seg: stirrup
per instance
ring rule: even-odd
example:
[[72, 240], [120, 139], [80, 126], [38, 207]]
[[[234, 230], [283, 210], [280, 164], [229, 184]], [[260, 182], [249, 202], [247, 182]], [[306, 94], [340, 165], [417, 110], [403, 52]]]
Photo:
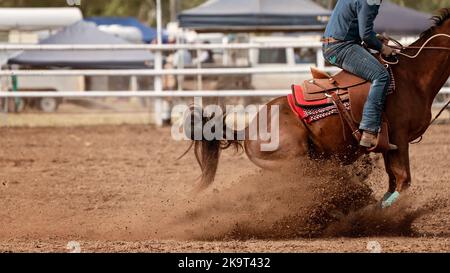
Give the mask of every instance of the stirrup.
[[384, 120], [381, 125], [381, 128], [378, 134], [377, 139], [376, 146], [372, 148], [368, 148], [368, 152], [381, 153], [383, 153], [394, 150], [398, 150], [398, 146], [390, 143], [389, 139], [388, 128], [388, 123]]
[[[398, 146], [394, 144], [389, 143], [388, 146], [389, 144], [389, 151], [398, 150]], [[360, 146], [369, 150], [370, 152], [370, 150], [375, 148], [377, 146], [375, 145], [368, 147], [365, 146], [360, 144]]]
[[378, 135], [376, 135], [370, 132], [364, 131], [361, 135], [361, 137], [359, 143], [360, 146], [369, 149], [374, 148], [377, 144]]

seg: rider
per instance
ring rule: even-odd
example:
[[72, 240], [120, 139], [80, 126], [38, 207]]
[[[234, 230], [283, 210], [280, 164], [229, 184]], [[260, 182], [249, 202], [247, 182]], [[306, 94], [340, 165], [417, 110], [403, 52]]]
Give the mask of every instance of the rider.
[[384, 108], [387, 90], [390, 82], [390, 75], [386, 68], [368, 51], [362, 46], [362, 42], [369, 48], [381, 52], [384, 56], [389, 56], [395, 53], [394, 49], [382, 43], [380, 36], [374, 32], [374, 22], [379, 10], [382, 0], [338, 0], [326, 29], [323, 40], [323, 50], [325, 59], [331, 64], [339, 67], [372, 82], [371, 87], [367, 101], [364, 107], [363, 115], [360, 128], [363, 132], [360, 145], [368, 148], [376, 145], [377, 138], [381, 125], [381, 116]]

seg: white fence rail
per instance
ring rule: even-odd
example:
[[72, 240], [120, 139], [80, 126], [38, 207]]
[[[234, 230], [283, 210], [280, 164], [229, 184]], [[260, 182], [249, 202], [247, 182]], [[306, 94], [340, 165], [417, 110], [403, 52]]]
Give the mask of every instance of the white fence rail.
[[[160, 70], [152, 69], [140, 69], [118, 70], [40, 70], [6, 70], [0, 71], [0, 76], [162, 76], [173, 75], [177, 76], [198, 75], [235, 75], [258, 74], [273, 74], [296, 73], [308, 73], [311, 71], [307, 68], [301, 67], [285, 67], [259, 68], [211, 68], [189, 69], [164, 69]], [[335, 72], [339, 70], [331, 67], [322, 70], [329, 72]]]
[[[234, 75], [267, 74], [302, 73], [309, 73], [309, 69], [301, 66], [281, 66], [266, 68], [247, 67], [243, 68], [203, 68], [199, 67], [195, 69], [161, 69], [162, 58], [155, 58], [155, 69], [100, 70], [0, 70], [0, 76], [41, 76], [45, 77], [64, 76], [154, 76], [156, 81], [167, 75], [181, 76], [196, 75]], [[0, 51], [55, 50], [71, 50], [75, 51], [84, 50], [149, 50], [158, 54], [164, 51], [191, 50], [213, 50], [217, 49], [230, 50], [270, 49], [289, 48], [312, 48], [317, 50], [317, 65], [327, 72], [337, 72], [335, 67], [325, 67], [321, 52], [321, 42], [306, 41], [295, 43], [258, 43], [236, 44], [210, 44], [144, 45], [36, 45], [0, 44]], [[233, 97], [237, 96], [254, 97], [270, 97], [283, 96], [289, 94], [291, 90], [233, 90], [163, 91], [161, 86], [155, 85], [155, 90], [135, 91], [94, 91], [82, 92], [78, 91], [40, 92], [33, 91], [7, 92], [0, 92], [0, 98], [21, 98], [48, 97], [87, 98], [116, 97], [149, 97], [159, 99], [167, 97]], [[450, 95], [450, 88], [444, 88], [441, 93]], [[444, 104], [438, 103], [433, 106], [441, 106]]]
[[75, 91], [53, 92], [50, 91], [46, 92], [27, 91], [15, 92], [0, 92], [0, 98], [40, 98], [44, 97], [61, 98], [67, 97], [68, 98], [90, 98], [113, 97], [150, 97], [154, 98], [175, 97], [234, 97], [238, 96], [247, 97], [253, 97], [257, 96], [264, 97], [270, 97], [283, 96], [291, 93], [291, 90], [214, 90], [206, 91], [164, 91], [160, 93], [152, 91], [89, 91], [85, 92]]
[[0, 44], [0, 51], [13, 51], [36, 50], [50, 50], [54, 51], [67, 50], [138, 50], [161, 51], [190, 50], [207, 50], [222, 49], [226, 50], [241, 49], [243, 50], [248, 49], [295, 48], [321, 48], [322, 46], [320, 42], [307, 41], [309, 42], [283, 43], [252, 43], [230, 44], [184, 44], [162, 45], [133, 44], [115, 45], [96, 44], [84, 45], [45, 45], [11, 44]]
[[[290, 67], [282, 66], [270, 68], [223, 68], [207, 69], [197, 65], [197, 69], [162, 69], [162, 60], [161, 55], [162, 51], [194, 50], [198, 53], [202, 50], [212, 50], [217, 49], [226, 50], [242, 50], [280, 48], [310, 48], [317, 49], [317, 63], [319, 67], [324, 68], [324, 61], [321, 53], [321, 43], [308, 40], [292, 43], [258, 43], [236, 44], [190, 44], [164, 45], [160, 44], [152, 45], [34, 45], [12, 44], [0, 44], [0, 51], [17, 51], [36, 50], [40, 51], [46, 50], [148, 50], [155, 53], [155, 60], [154, 69], [134, 70], [20, 70], [6, 70], [0, 71], [0, 76], [46, 76], [50, 77], [59, 76], [154, 76], [154, 91], [128, 92], [67, 92], [16, 92], [12, 93], [0, 92], [0, 97], [105, 97], [155, 97], [156, 124], [162, 124], [161, 116], [168, 114], [159, 113], [162, 103], [161, 98], [174, 96], [181, 97], [208, 96], [278, 96], [288, 94], [290, 90], [279, 90], [275, 92], [271, 90], [232, 90], [189, 92], [167, 92], [162, 90], [162, 77], [168, 75], [180, 76], [197, 75], [198, 85], [202, 90], [202, 75], [238, 75], [261, 74], [290, 73], [308, 73], [307, 69], [300, 67]], [[332, 69], [327, 71], [337, 71]]]
[[[289, 94], [293, 91], [285, 89], [287, 90], [216, 90], [182, 91], [163, 91], [161, 94], [150, 90], [142, 91], [89, 91], [85, 92], [77, 91], [65, 91], [61, 92], [49, 91], [31, 91], [9, 92], [0, 92], [0, 98], [41, 98], [45, 97], [60, 98], [90, 98], [113, 97], [149, 97], [153, 98], [176, 97], [235, 97], [239, 96], [246, 97], [269, 97], [284, 96]], [[443, 88], [440, 93], [443, 94], [450, 94], [450, 88]]]

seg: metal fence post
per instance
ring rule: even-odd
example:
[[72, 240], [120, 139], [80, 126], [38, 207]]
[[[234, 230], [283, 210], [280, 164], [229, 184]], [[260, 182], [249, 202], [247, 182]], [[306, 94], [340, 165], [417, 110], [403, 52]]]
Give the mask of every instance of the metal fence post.
[[318, 48], [316, 54], [317, 63], [317, 67], [322, 70], [325, 68], [325, 60], [323, 56], [323, 52], [322, 48]]
[[[157, 32], [157, 44], [160, 45], [162, 44], [162, 19], [161, 0], [157, 0], [156, 2], [157, 8], [156, 6]], [[161, 98], [156, 98], [154, 104], [155, 122], [158, 127], [163, 125], [162, 113], [163, 109], [162, 100]], [[162, 62], [163, 62], [162, 57], [162, 51], [158, 49], [155, 53], [155, 60], [154, 67], [156, 71], [160, 71], [163, 67]], [[157, 74], [154, 78], [154, 89], [157, 94], [159, 94], [163, 92], [162, 76]]]

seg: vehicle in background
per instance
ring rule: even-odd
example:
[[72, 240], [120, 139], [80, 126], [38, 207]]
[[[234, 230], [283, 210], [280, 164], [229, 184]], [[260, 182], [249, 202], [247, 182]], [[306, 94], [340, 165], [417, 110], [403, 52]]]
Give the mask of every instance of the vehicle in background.
[[[254, 68], [289, 67], [309, 70], [311, 66], [317, 66], [318, 55], [316, 48], [300, 47], [273, 48], [259, 49], [251, 49], [249, 54], [250, 66]], [[255, 89], [289, 89], [292, 84], [300, 84], [301, 82], [310, 78], [310, 73], [289, 73], [267, 74], [253, 74], [251, 82]], [[286, 44], [290, 46], [295, 44], [304, 45], [310, 42], [310, 44], [317, 44], [320, 40], [320, 36], [285, 37], [269, 36], [267, 37], [254, 37], [250, 38], [250, 43], [259, 44]]]

